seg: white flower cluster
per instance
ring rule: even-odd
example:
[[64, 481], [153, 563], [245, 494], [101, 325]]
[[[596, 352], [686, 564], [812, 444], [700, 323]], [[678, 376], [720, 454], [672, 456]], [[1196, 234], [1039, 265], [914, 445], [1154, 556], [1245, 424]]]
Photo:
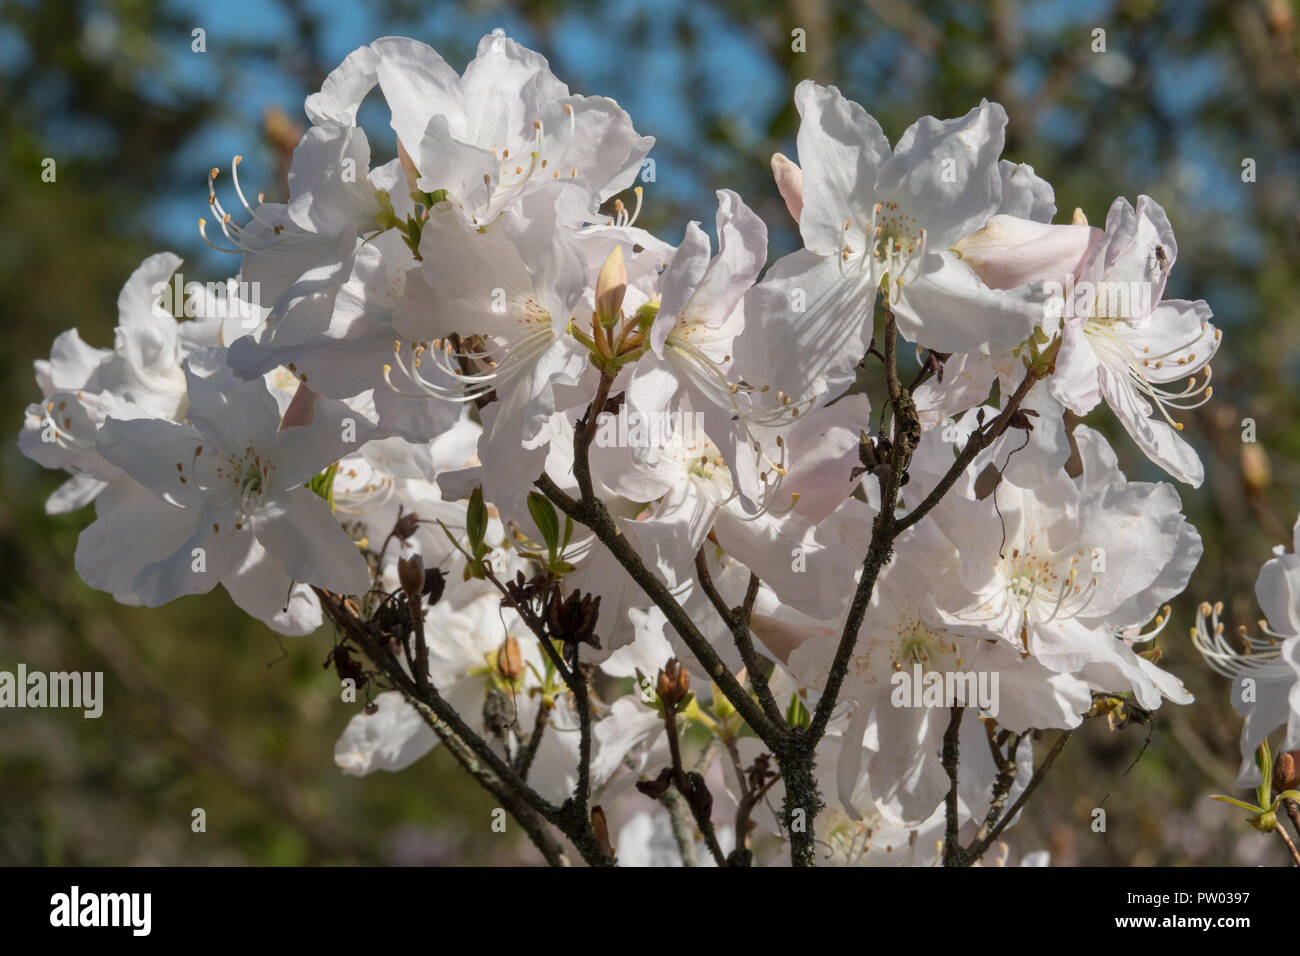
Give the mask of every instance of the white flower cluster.
[[[1098, 695], [1128, 695], [1146, 710], [1192, 697], [1143, 647], [1162, 627], [1202, 552], [1171, 484], [1128, 481], [1102, 434], [1066, 420], [1106, 402], [1142, 451], [1175, 479], [1197, 487], [1204, 473], [1175, 416], [1209, 397], [1209, 363], [1220, 341], [1206, 304], [1162, 298], [1178, 249], [1164, 211], [1150, 198], [1114, 201], [1103, 227], [1056, 223], [1052, 188], [1029, 167], [1001, 160], [1007, 114], [987, 101], [956, 120], [919, 119], [892, 147], [874, 118], [832, 86], [798, 85], [798, 162], [774, 156], [775, 180], [804, 246], [768, 266], [767, 226], [734, 191], [717, 191], [716, 248], [696, 221], [674, 246], [637, 226], [651, 140], [612, 99], [571, 93], [540, 56], [495, 32], [461, 75], [423, 43], [388, 37], [354, 51], [305, 102], [311, 125], [293, 154], [288, 203], [248, 202], [235, 159], [230, 182], [212, 170], [204, 236], [243, 257], [229, 288], [258, 292], [238, 310], [210, 294], [178, 322], [160, 292], [181, 262], [166, 252], [147, 259], [123, 288], [114, 347], [94, 348], [68, 330], [36, 369], [42, 399], [28, 408], [19, 446], [35, 462], [73, 475], [47, 502], [51, 512], [95, 505], [75, 555], [81, 577], [124, 602], [155, 606], [222, 585], [240, 607], [282, 634], [305, 635], [321, 625], [323, 597], [348, 602], [381, 631], [419, 600], [428, 655], [394, 657], [413, 682], [426, 681], [548, 801], [564, 802], [581, 780], [582, 714], [527, 609], [546, 602], [554, 622], [563, 596], [599, 598], [596, 624], [563, 658], [604, 675], [592, 683], [589, 788], [600, 800], [616, 854], [627, 862], [681, 858], [660, 807], [633, 788], [673, 764], [672, 734], [694, 726], [719, 742], [700, 763], [720, 822], [746, 802], [753, 832], [722, 828], [718, 840], [775, 858], [793, 825], [767, 742], [750, 730], [664, 609], [681, 608], [739, 683], [772, 696], [787, 728], [806, 724], [832, 678], [838, 683], [816, 754], [820, 842], [838, 862], [933, 863], [951, 780], [942, 755], [953, 702], [941, 693], [972, 675], [960, 730], [958, 811], [963, 827], [985, 819], [1000, 772], [987, 746], [994, 733], [1077, 727]], [[440, 739], [401, 687], [378, 694], [339, 739], [335, 759], [348, 774], [405, 768]], [[390, 113], [395, 160], [373, 168], [357, 108], [377, 86]], [[909, 390], [891, 377], [878, 435], [861, 381], [884, 382], [896, 365], [895, 336], [914, 343], [923, 370]], [[556, 502], [597, 499], [627, 557], [537, 493], [546, 475]], [[667, 704], [654, 677], [676, 656], [694, 676], [695, 696]], [[398, 566], [414, 556], [446, 576], [445, 594], [412, 591]], [[900, 523], [882, 571], [862, 561], [885, 517]], [[757, 675], [724, 610], [743, 608], [766, 674]], [[1013, 800], [1033, 767], [1028, 745], [1013, 757]], [[627, 570], [634, 558], [659, 585], [657, 598]]]

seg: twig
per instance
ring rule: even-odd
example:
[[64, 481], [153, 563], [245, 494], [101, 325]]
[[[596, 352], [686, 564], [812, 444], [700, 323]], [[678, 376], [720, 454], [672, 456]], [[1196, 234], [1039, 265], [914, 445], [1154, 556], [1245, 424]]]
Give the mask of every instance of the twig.
[[1074, 730], [1065, 730], [1055, 742], [1045, 757], [1042, 764], [1036, 769], [1025, 788], [1010, 808], [983, 839], [978, 841], [966, 850], [966, 864], [974, 863], [982, 856], [1019, 812], [1042, 781], [1072, 735]]
[[676, 704], [665, 702], [663, 716], [669, 744], [673, 774], [673, 783], [688, 805], [709, 850], [719, 867], [727, 866], [726, 859], [720, 848], [708, 809], [712, 802], [711, 797], [704, 799], [708, 792], [701, 775], [694, 774], [689, 782], [682, 761], [676, 723]]
[[1280, 823], [1274, 827], [1274, 829], [1286, 846], [1297, 866], [1300, 866], [1300, 853], [1291, 838], [1287, 833], [1284, 827]]
[[960, 866], [966, 863], [966, 855], [958, 840], [959, 819], [958, 808], [958, 776], [960, 728], [965, 708], [961, 706], [952, 706], [950, 713], [950, 720], [943, 737], [942, 764], [949, 777], [950, 785], [945, 798], [945, 831], [943, 857], [944, 866]]
[[592, 727], [589, 684], [580, 667], [569, 668], [554, 646], [545, 624], [530, 607], [518, 601], [497, 577], [488, 563], [484, 561], [483, 568], [485, 576], [500, 592], [508, 603], [520, 616], [533, 633], [573, 696], [579, 719], [580, 742], [579, 751], [578, 779], [572, 799], [584, 819], [588, 818], [587, 807], [590, 797], [590, 774]]
[[902, 479], [919, 435], [919, 423], [914, 405], [899, 383], [896, 359], [897, 331], [892, 313], [886, 310], [885, 343], [887, 386], [891, 404], [894, 408], [894, 442], [891, 449], [889, 473], [883, 483], [880, 510], [873, 524], [871, 540], [863, 562], [863, 568], [826, 683], [806, 735], [815, 746], [825, 732], [850, 663], [860, 627], [871, 598], [875, 582], [881, 570], [892, 554], [892, 542], [900, 532], [894, 514]]
[[1284, 808], [1290, 819], [1293, 826], [1296, 830], [1298, 838], [1300, 836], [1300, 808], [1295, 800], [1285, 799], [1282, 802]]
[[709, 676], [749, 725], [770, 748], [780, 746], [784, 739], [780, 730], [742, 687], [670, 591], [645, 565], [636, 551], [622, 534], [601, 502], [583, 503], [566, 494], [548, 475], [544, 474], [536, 480], [536, 486], [563, 512], [592, 531], [609, 550], [643, 591], [665, 615], [667, 619]]
[[674, 787], [668, 787], [661, 796], [659, 800], [668, 812], [672, 831], [685, 867], [698, 867], [695, 844], [695, 828], [692, 823], [692, 813], [687, 798]]
[[928, 496], [910, 512], [894, 523], [895, 535], [900, 534], [919, 521], [934, 508], [979, 453], [1007, 430], [1014, 414], [1039, 378], [1035, 370], [1029, 369], [1004, 409], [990, 425], [972, 433], [961, 453]]
[[751, 572], [743, 605], [738, 609], [730, 609], [716, 588], [708, 568], [703, 546], [695, 558], [697, 576], [703, 590], [720, 617], [730, 630], [760, 704], [767, 716], [779, 727], [785, 727], [785, 720], [771, 691], [764, 668], [757, 656], [750, 632], [749, 622], [759, 587], [759, 579]]
[[571, 806], [556, 807], [531, 788], [490, 745], [472, 730], [431, 684], [425, 696], [400, 666], [389, 649], [374, 638], [364, 623], [344, 606], [338, 597], [325, 590], [313, 587], [323, 608], [335, 623], [347, 633], [381, 670], [389, 681], [402, 692], [462, 765], [478, 782], [496, 796], [519, 822], [553, 865], [563, 862], [558, 842], [545, 829], [543, 820], [560, 827], [590, 865], [613, 865], [614, 861], [605, 854], [591, 829], [589, 816], [579, 820]]
[[526, 745], [520, 749], [516, 759], [515, 769], [521, 779], [526, 781], [533, 762], [535, 758], [547, 726], [551, 708], [543, 701], [539, 705], [532, 732]]
[[[983, 822], [977, 831], [972, 846], [983, 840], [1000, 817], [1016, 775], [1016, 757], [1020, 743], [1023, 739], [1022, 735], [1004, 731], [995, 734], [994, 725], [990, 720], [985, 724], [990, 751], [998, 771], [993, 787], [989, 808]], [[1007, 747], [1005, 755], [1001, 748], [1005, 740]]]

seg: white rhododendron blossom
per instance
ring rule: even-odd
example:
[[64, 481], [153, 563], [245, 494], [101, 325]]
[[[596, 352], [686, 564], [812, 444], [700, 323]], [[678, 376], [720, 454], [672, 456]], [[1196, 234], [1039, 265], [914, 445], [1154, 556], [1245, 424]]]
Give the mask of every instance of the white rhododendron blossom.
[[1264, 616], [1258, 623], [1259, 637], [1243, 626], [1235, 639], [1230, 639], [1220, 618], [1223, 604], [1201, 604], [1192, 633], [1192, 640], [1211, 668], [1232, 681], [1231, 704], [1244, 721], [1240, 739], [1242, 760], [1237, 785], [1250, 786], [1262, 782], [1256, 756], [1261, 744], [1279, 728], [1285, 728], [1283, 750], [1300, 750], [1300, 518], [1296, 521], [1291, 549], [1278, 544], [1272, 557], [1261, 567], [1255, 586], [1256, 599]]
[[[611, 98], [572, 93], [541, 56], [494, 31], [461, 73], [417, 40], [387, 37], [354, 51], [306, 102], [309, 125], [289, 167], [287, 203], [251, 201], [235, 159], [228, 182], [213, 170], [204, 235], [237, 257], [225, 288], [250, 291], [234, 312], [209, 297], [179, 321], [163, 291], [181, 260], [153, 255], [126, 281], [111, 349], [64, 331], [35, 369], [39, 396], [26, 410], [18, 447], [35, 462], [70, 475], [46, 503], [52, 513], [93, 505], [75, 552], [80, 577], [123, 602], [153, 607], [223, 586], [237, 605], [281, 634], [326, 640], [352, 716], [334, 750], [343, 773], [399, 772], [443, 744], [519, 823], [548, 861], [633, 864], [962, 865], [1045, 859], [1008, 829], [1045, 753], [1090, 717], [1192, 702], [1181, 678], [1160, 665], [1160, 641], [1203, 548], [1173, 485], [1126, 477], [1104, 420], [1077, 421], [1104, 401], [1144, 454], [1177, 481], [1199, 486], [1205, 473], [1177, 415], [1210, 398], [1208, 363], [1221, 340], [1206, 303], [1164, 298], [1177, 247], [1166, 213], [1150, 198], [1116, 199], [1102, 228], [1058, 218], [1052, 186], [1003, 154], [1007, 112], [985, 100], [957, 119], [919, 118], [891, 145], [879, 122], [833, 86], [799, 83], [797, 161], [775, 155], [773, 186], [797, 224], [803, 248], [769, 263], [768, 223], [734, 190], [717, 188], [715, 208], [657, 238], [636, 222], [657, 195], [642, 165], [654, 143]], [[1243, 699], [1243, 780], [1263, 739], [1285, 724], [1288, 747], [1300, 746], [1300, 557], [1278, 550], [1256, 588], [1268, 625], [1239, 651], [1207, 604], [1197, 620], [1196, 642], [1215, 669], [1258, 685]], [[357, 110], [372, 95], [390, 125], [363, 131]]]

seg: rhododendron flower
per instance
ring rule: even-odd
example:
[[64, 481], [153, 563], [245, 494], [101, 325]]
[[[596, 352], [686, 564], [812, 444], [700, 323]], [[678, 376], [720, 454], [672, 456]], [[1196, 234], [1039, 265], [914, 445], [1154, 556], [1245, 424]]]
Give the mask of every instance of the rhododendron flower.
[[158, 606], [184, 594], [205, 593], [240, 569], [254, 545], [264, 548], [286, 595], [292, 581], [304, 581], [342, 594], [364, 590], [370, 578], [363, 560], [323, 499], [304, 485], [364, 437], [364, 424], [353, 421], [346, 406], [318, 404], [313, 424], [281, 429], [279, 409], [263, 383], [240, 383], [228, 370], [204, 377], [187, 365], [190, 425], [154, 419], [109, 420], [100, 428], [97, 451], [146, 490], [119, 496], [80, 537], [76, 556], [78, 573], [91, 585], [119, 594], [132, 594], [148, 606]]
[[[1091, 297], [1083, 297], [1083, 308], [1069, 308], [1063, 324], [1063, 336], [1050, 389], [1056, 398], [1079, 415], [1086, 414], [1104, 399], [1145, 454], [1172, 476], [1195, 487], [1202, 483], [1205, 469], [1195, 451], [1179, 435], [1183, 425], [1172, 415], [1205, 403], [1211, 396], [1209, 363], [1219, 345], [1220, 333], [1210, 322], [1212, 313], [1204, 301], [1162, 300], [1167, 274], [1176, 259], [1177, 245], [1163, 208], [1144, 195], [1134, 210], [1123, 197], [1116, 200], [1108, 214], [1105, 232], [1080, 272], [1080, 281], [1091, 283]], [[1176, 391], [1165, 386], [1185, 378], [1185, 387]]]

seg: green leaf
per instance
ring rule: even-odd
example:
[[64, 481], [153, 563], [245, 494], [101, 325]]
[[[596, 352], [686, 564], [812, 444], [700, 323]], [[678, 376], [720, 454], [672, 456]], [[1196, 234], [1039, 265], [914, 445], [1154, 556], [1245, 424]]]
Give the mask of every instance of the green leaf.
[[1210, 799], [1227, 803], [1256, 814], [1261, 809], [1239, 800], [1223, 795], [1210, 795]]
[[315, 476], [305, 486], [323, 499], [330, 505], [331, 512], [334, 512], [333, 484], [340, 464], [336, 462]]
[[805, 729], [810, 725], [811, 716], [801, 697], [796, 692], [792, 697], [786, 713], [786, 721], [793, 728], [801, 728]]
[[527, 507], [547, 549], [552, 562], [556, 559], [559, 548], [559, 524], [557, 512], [551, 502], [542, 494], [535, 492], [530, 492], [527, 499]]
[[1270, 749], [1266, 738], [1260, 745], [1256, 753], [1256, 763], [1262, 774], [1262, 781], [1257, 790], [1259, 805], [1264, 808], [1271, 803], [1272, 767], [1272, 761]]
[[480, 485], [473, 490], [469, 499], [466, 521], [466, 529], [472, 557], [476, 560], [480, 560], [486, 553], [487, 549], [484, 544], [487, 522], [487, 514]]
[[377, 196], [380, 206], [380, 211], [376, 216], [376, 222], [380, 229], [385, 230], [392, 228], [400, 228], [401, 224], [396, 215], [389, 193], [385, 190], [377, 190]]

